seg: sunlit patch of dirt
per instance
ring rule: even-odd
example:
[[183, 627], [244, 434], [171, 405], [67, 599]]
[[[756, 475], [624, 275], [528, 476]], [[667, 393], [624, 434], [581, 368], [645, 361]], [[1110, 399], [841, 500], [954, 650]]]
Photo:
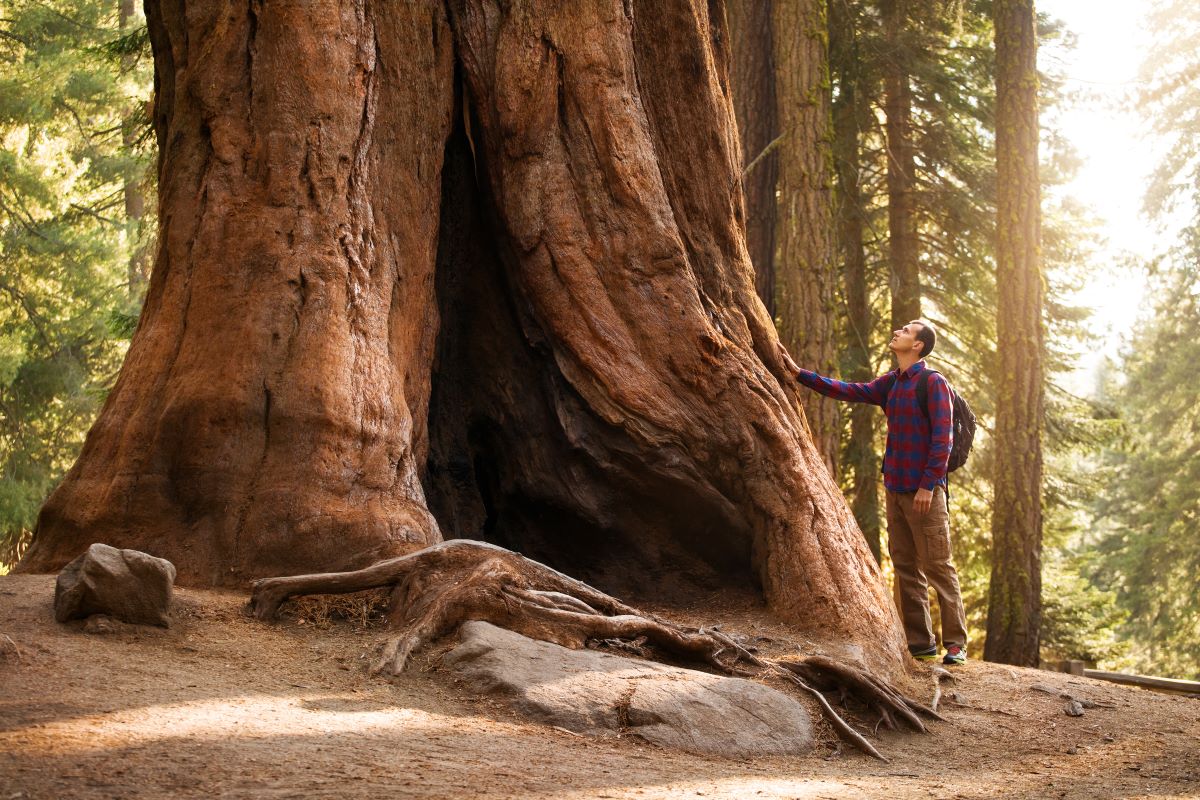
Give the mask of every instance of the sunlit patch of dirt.
[[[172, 629], [124, 628], [109, 634], [84, 634], [81, 623], [57, 625], [52, 616], [53, 576], [0, 576], [0, 784], [3, 798], [279, 797], [812, 798], [880, 797], [1171, 798], [1200, 795], [1200, 702], [1065, 675], [972, 662], [960, 670], [941, 707], [949, 722], [931, 724], [931, 735], [883, 732], [871, 738], [891, 761], [885, 765], [844, 748], [828, 733], [808, 758], [729, 761], [654, 748], [634, 738], [591, 739], [525, 722], [499, 702], [467, 694], [427, 658], [423, 666], [390, 681], [370, 677], [365, 670], [384, 631], [332, 613], [301, 612], [272, 626], [244, 616], [244, 594], [179, 590]], [[750, 600], [726, 594], [689, 608], [650, 609], [688, 623], [716, 624], [751, 637], [766, 656], [805, 646]], [[1062, 699], [1029, 688], [1046, 683], [1112, 708], [1089, 708], [1082, 717], [1067, 717]]]

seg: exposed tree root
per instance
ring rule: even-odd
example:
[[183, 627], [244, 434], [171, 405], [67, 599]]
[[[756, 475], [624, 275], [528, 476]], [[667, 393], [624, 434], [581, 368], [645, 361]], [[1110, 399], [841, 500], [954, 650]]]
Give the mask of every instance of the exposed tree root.
[[944, 720], [937, 713], [906, 697], [887, 683], [856, 668], [822, 656], [812, 656], [800, 662], [768, 662], [750, 653], [724, 634], [718, 632], [713, 634], [729, 646], [741, 650], [742, 657], [799, 687], [817, 701], [826, 719], [840, 736], [860, 750], [882, 761], [889, 761], [878, 750], [836, 712], [822, 693], [822, 689], [839, 691], [843, 697], [854, 696], [880, 713], [880, 722], [890, 729], [895, 729], [894, 715], [898, 715], [920, 732], [927, 732], [916, 713], [935, 719]]
[[688, 628], [646, 614], [586, 584], [511, 551], [479, 541], [452, 540], [356, 571], [264, 579], [255, 583], [248, 608], [258, 619], [273, 620], [286, 600], [299, 595], [348, 593], [388, 586], [392, 587], [388, 620], [396, 635], [385, 643], [371, 671], [396, 675], [403, 671], [413, 653], [470, 620], [485, 621], [535, 639], [579, 650], [590, 642], [606, 642], [628, 652], [643, 653], [646, 646], [670, 656], [704, 664], [725, 674], [756, 675], [737, 667], [741, 661], [778, 675], [813, 696], [839, 735], [876, 759], [887, 760], [831, 707], [820, 690], [833, 688], [854, 696], [878, 711], [884, 724], [894, 729], [897, 716], [918, 731], [926, 730], [917, 715], [941, 719], [935, 712], [905, 697], [888, 684], [860, 670], [817, 655], [800, 662], [773, 663], [760, 658], [716, 628]]
[[666, 653], [729, 673], [733, 668], [716, 657], [725, 647], [710, 636], [648, 616], [581, 582], [510, 551], [479, 541], [452, 540], [353, 572], [320, 574], [267, 579], [256, 582], [249, 606], [258, 619], [273, 620], [283, 602], [296, 595], [345, 593], [393, 585], [388, 622], [399, 634], [386, 644], [372, 671], [401, 674], [411, 654], [424, 645], [453, 631], [465, 620], [482, 620], [533, 638], [579, 650], [590, 640], [645, 638], [646, 643]]
[[878, 713], [884, 726], [891, 730], [896, 730], [896, 718], [902, 720], [915, 730], [926, 732], [921, 716], [931, 719], [944, 720], [936, 711], [902, 694], [892, 686], [872, 675], [856, 668], [822, 656], [812, 656], [800, 662], [778, 662], [780, 666], [798, 675], [819, 690], [837, 690], [851, 695]]

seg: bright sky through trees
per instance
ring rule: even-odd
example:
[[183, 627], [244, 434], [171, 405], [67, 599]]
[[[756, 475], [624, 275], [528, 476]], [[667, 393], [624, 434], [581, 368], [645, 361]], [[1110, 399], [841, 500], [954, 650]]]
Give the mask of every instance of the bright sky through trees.
[[[1130, 256], [1146, 258], [1163, 251], [1174, 241], [1174, 231], [1164, 231], [1142, 214], [1142, 203], [1150, 173], [1161, 157], [1161, 146], [1150, 137], [1149, 128], [1134, 104], [1139, 68], [1152, 38], [1144, 23], [1153, 4], [1152, 0], [1129, 0], [1097, 3], [1093, 0], [1042, 0], [1038, 10], [1063, 21], [1076, 38], [1073, 49], [1047, 42], [1040, 53], [1042, 67], [1056, 62], [1067, 77], [1066, 90], [1077, 99], [1042, 123], [1072, 142], [1082, 162], [1075, 180], [1054, 190], [1057, 194], [1071, 196], [1090, 207], [1100, 221], [1103, 240], [1096, 242], [1096, 257], [1090, 271], [1094, 276], [1081, 293], [1079, 302], [1095, 309], [1091, 327], [1096, 349], [1104, 346], [1114, 320], [1131, 319], [1140, 311], [1144, 282], [1139, 272], [1120, 268]], [[1097, 358], [1089, 356], [1087, 367], [1093, 367]]]

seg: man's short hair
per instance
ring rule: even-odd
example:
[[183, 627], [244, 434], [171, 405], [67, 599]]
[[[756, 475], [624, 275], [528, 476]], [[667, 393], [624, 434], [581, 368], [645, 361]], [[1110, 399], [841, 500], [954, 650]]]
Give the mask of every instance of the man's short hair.
[[933, 351], [936, 345], [937, 335], [936, 330], [931, 323], [923, 319], [912, 320], [911, 324], [918, 324], [922, 326], [914, 337], [923, 344], [922, 350], [920, 354], [922, 358], [929, 356]]

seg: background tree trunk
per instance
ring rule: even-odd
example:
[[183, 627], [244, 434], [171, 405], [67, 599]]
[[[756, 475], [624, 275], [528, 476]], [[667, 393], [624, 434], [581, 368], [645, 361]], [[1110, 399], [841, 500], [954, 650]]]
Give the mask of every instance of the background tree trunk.
[[997, 282], [999, 290], [997, 327], [1000, 374], [995, 384], [1001, 389], [997, 398], [993, 522], [993, 552], [985, 652], [987, 660], [1030, 666], [1038, 665], [1041, 615], [1042, 463], [1041, 438], [1044, 414], [1044, 375], [1043, 284], [1040, 261], [1040, 204], [1035, 13], [1031, 0], [997, 0], [993, 7], [997, 64], [997, 160], [998, 200]]
[[[656, 579], [697, 568], [696, 580], [757, 581], [771, 606], [814, 636], [861, 648], [867, 663], [893, 672], [904, 665], [902, 636], [887, 591], [840, 493], [806, 433], [796, 387], [779, 362], [775, 328], [754, 291], [737, 182], [741, 166], [729, 84], [724, 8], [706, 2], [614, 0], [566, 8], [550, 0], [501, 5], [485, 0], [450, 2], [451, 38], [438, 5], [332, 3], [211, 18], [167, 4], [151, 16], [159, 78], [163, 232], [147, 308], [120, 379], [74, 470], [45, 508], [27, 569], [54, 567], [96, 539], [182, 560], [187, 582], [239, 582], [256, 574], [344, 569], [438, 540], [417, 475], [426, 461], [426, 412], [439, 300], [446, 315], [439, 345], [426, 485], [449, 533], [511, 544], [559, 568], [585, 567], [606, 587], [631, 574], [660, 597], [670, 588]], [[457, 53], [464, 116], [453, 128], [452, 51]]]
[[[780, 337], [799, 364], [825, 375], [836, 375], [838, 370], [835, 334], [837, 276], [833, 254], [833, 232], [830, 93], [825, 0], [791, 0], [772, 4], [776, 105], [781, 136], [776, 210], [775, 305]], [[813, 392], [805, 392], [801, 398], [816, 446], [833, 475], [838, 475], [837, 463], [840, 446], [840, 415], [838, 402]]]
[[439, 540], [437, 525], [426, 509], [418, 474], [425, 460], [429, 373], [437, 324], [433, 281], [442, 155], [452, 111], [452, 42], [440, 3], [190, 6], [165, 0], [146, 5], [156, 64], [155, 126], [159, 145], [160, 224], [158, 253], [142, 317], [119, 378], [70, 473], [44, 506], [24, 569], [54, 569], [98, 540], [172, 559], [182, 582], [229, 584], [280, 572], [354, 567]]
[[[147, 248], [140, 245], [143, 218], [145, 213], [145, 196], [142, 185], [144, 174], [132, 161], [131, 151], [138, 140], [142, 116], [137, 107], [128, 110], [123, 125], [123, 144], [127, 150], [126, 157], [131, 159], [123, 170], [123, 190], [125, 231], [128, 241], [134, 244], [127, 266], [128, 285], [127, 292], [131, 299], [140, 301], [144, 292], [149, 269]], [[122, 35], [128, 34], [136, 17], [135, 0], [118, 0], [118, 24]], [[132, 55], [123, 55], [122, 60], [122, 70], [132, 69], [136, 58]]]
[[[870, 107], [860, 85], [862, 64], [858, 52], [854, 11], [848, 0], [831, 0], [829, 15], [829, 38], [831, 73], [839, 91], [833, 105], [833, 154], [837, 180], [837, 228], [846, 306], [846, 379], [853, 381], [868, 381], [876, 377], [869, 344], [877, 322], [871, 308], [867, 277], [865, 238], [866, 204], [861, 187], [861, 137], [869, 122]], [[861, 403], [850, 406], [850, 435], [844, 454], [843, 470], [848, 476], [851, 508], [876, 561], [881, 561], [881, 517], [879, 504], [880, 460], [876, 451], [875, 432], [879, 416], [875, 408]]]
[[896, 329], [921, 316], [921, 305], [919, 271], [919, 244], [915, 211], [915, 161], [912, 125], [912, 92], [907, 64], [909, 57], [907, 28], [910, 16], [907, 0], [883, 0], [882, 9], [887, 57], [883, 59], [886, 127], [889, 249], [892, 327]]
[[728, 9], [732, 59], [731, 82], [745, 172], [741, 182], [745, 207], [747, 248], [755, 271], [756, 291], [773, 319], [775, 315], [774, 267], [775, 243], [778, 126], [776, 110], [771, 5], [753, 0], [731, 0]]

